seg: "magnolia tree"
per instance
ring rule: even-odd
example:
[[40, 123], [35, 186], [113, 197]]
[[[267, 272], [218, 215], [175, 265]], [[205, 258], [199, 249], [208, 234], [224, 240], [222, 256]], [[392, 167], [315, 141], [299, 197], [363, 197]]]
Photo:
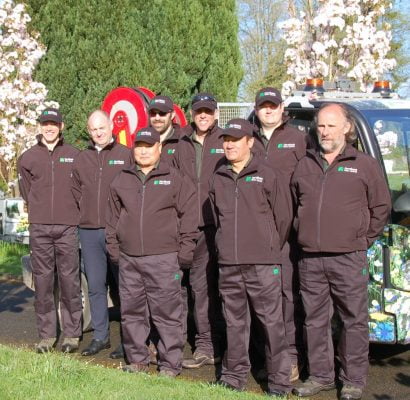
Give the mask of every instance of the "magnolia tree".
[[44, 107], [49, 106], [59, 107], [57, 103], [52, 102], [46, 103], [45, 100], [47, 93], [45, 86], [41, 83], [32, 80], [32, 74], [36, 65], [45, 52], [45, 48], [37, 41], [38, 35], [30, 35], [27, 29], [27, 24], [30, 20], [23, 4], [16, 4], [11, 0], [3, 0], [0, 4], [0, 175], [2, 188], [14, 194], [16, 175], [16, 165], [17, 159], [22, 152], [34, 144], [36, 132], [36, 121], [39, 114]]
[[382, 78], [383, 74], [393, 69], [396, 64], [395, 60], [387, 57], [392, 37], [390, 24], [382, 20], [387, 8], [392, 8], [390, 0], [306, 0], [302, 11], [298, 12], [294, 2], [290, 1], [290, 11], [291, 17], [281, 23], [284, 38], [288, 45], [285, 55], [288, 76], [290, 80], [284, 83], [283, 87], [285, 91], [289, 91], [297, 84], [303, 84], [307, 78], [323, 78], [332, 81], [337, 77], [348, 77], [360, 83], [361, 90], [366, 91], [370, 83]]

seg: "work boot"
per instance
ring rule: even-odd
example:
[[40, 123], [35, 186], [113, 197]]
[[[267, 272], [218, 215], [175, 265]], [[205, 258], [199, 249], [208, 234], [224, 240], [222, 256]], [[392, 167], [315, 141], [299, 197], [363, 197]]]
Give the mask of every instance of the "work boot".
[[158, 375], [162, 377], [175, 378], [178, 374], [175, 372], [171, 370], [167, 369], [161, 369]]
[[322, 391], [326, 391], [335, 389], [335, 383], [333, 382], [325, 384], [320, 383], [315, 381], [311, 379], [308, 379], [299, 386], [294, 388], [292, 391], [293, 393], [294, 394], [301, 397], [305, 397], [312, 396]]
[[125, 372], [133, 373], [137, 373], [141, 372], [144, 373], [148, 373], [149, 369], [149, 366], [145, 364], [138, 363], [135, 363], [124, 366], [122, 369]]
[[124, 348], [121, 342], [116, 349], [109, 354], [109, 357], [112, 359], [120, 359], [125, 357]]
[[56, 337], [51, 337], [53, 338], [49, 338], [41, 339], [41, 340], [35, 347], [37, 353], [46, 353], [52, 351], [54, 346], [55, 346], [56, 341]]
[[217, 364], [221, 362], [221, 357], [215, 357], [211, 356], [195, 351], [193, 355], [192, 359], [184, 359], [182, 363], [182, 367], [188, 369], [194, 369], [199, 368], [204, 365], [213, 365]]
[[343, 385], [343, 387], [341, 391], [341, 395], [340, 399], [343, 400], [357, 400], [361, 399], [362, 395], [362, 389], [351, 385], [345, 384], [347, 385]]
[[65, 337], [62, 344], [61, 349], [62, 352], [67, 353], [72, 353], [78, 350], [79, 346], [79, 338], [77, 337]]

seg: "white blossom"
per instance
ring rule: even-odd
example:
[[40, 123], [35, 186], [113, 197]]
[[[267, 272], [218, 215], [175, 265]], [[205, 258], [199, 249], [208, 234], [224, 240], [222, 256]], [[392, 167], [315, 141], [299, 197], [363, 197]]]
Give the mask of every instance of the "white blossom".
[[308, 78], [320, 77], [331, 80], [338, 76], [344, 75], [356, 80], [360, 83], [362, 90], [366, 90], [370, 82], [382, 78], [385, 73], [392, 70], [396, 65], [396, 60], [387, 58], [392, 37], [390, 24], [383, 22], [382, 18], [391, 4], [386, 0], [317, 0], [317, 8], [308, 12], [299, 13], [299, 18], [293, 18], [283, 21], [280, 27], [288, 46], [285, 52], [285, 60], [290, 81], [301, 84]]
[[[0, 4], [0, 177], [9, 188], [13, 188], [16, 175], [16, 162], [19, 155], [34, 144], [37, 131], [37, 119], [40, 113], [47, 105], [45, 101], [47, 94], [47, 90], [43, 84], [32, 79], [32, 74], [41, 57], [45, 54], [45, 47], [36, 40], [37, 34], [30, 35], [26, 26], [30, 19], [29, 15], [25, 12], [25, 4], [17, 4], [12, 0], [2, 0]], [[52, 106], [58, 107], [58, 103], [53, 103]]]

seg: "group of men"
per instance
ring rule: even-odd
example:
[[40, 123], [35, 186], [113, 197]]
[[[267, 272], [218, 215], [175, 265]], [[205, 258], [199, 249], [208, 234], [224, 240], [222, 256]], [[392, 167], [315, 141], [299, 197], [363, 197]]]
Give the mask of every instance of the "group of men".
[[[377, 161], [355, 149], [354, 123], [345, 105], [329, 103], [321, 107], [315, 121], [319, 146], [309, 149], [307, 136], [290, 125], [285, 116], [283, 100], [278, 89], [267, 87], [256, 93], [254, 123], [239, 118], [229, 121], [225, 129], [218, 127], [218, 104], [211, 94], [201, 93], [193, 97], [191, 105], [191, 125], [181, 128], [174, 123], [173, 101], [167, 96], [154, 96], [148, 107], [150, 125], [137, 133], [131, 150], [114, 141], [110, 117], [99, 109], [88, 117], [89, 147], [80, 152], [62, 140], [63, 121], [58, 109], [46, 109], [41, 113], [38, 143], [22, 155], [18, 163], [20, 189], [29, 209], [31, 261], [36, 291], [35, 304], [40, 342], [36, 347], [38, 352], [49, 352], [57, 342], [57, 325], [53, 291], [55, 270], [59, 285], [63, 336], [62, 352], [78, 351], [81, 332], [81, 308], [77, 227], [84, 269], [88, 281], [93, 333], [92, 342], [81, 351], [85, 357], [110, 347], [106, 278], [108, 265], [112, 266], [119, 288], [121, 311], [122, 344], [110, 355], [114, 358], [126, 356], [128, 372], [147, 372], [150, 363], [157, 363], [161, 375], [175, 377], [185, 368], [197, 368], [222, 362], [221, 374], [216, 383], [234, 390], [244, 390], [250, 367], [248, 351], [250, 340], [255, 352], [261, 353], [269, 395], [286, 397], [291, 391], [302, 397], [335, 388], [334, 357], [330, 323], [334, 306], [344, 323], [338, 347], [340, 361], [341, 400], [360, 399], [365, 385], [368, 366], [367, 297], [368, 272], [366, 250], [381, 232], [390, 212], [390, 195]], [[182, 357], [187, 334], [188, 293], [192, 296], [195, 325], [195, 350], [189, 360]], [[305, 364], [310, 378], [297, 386], [293, 386]]]

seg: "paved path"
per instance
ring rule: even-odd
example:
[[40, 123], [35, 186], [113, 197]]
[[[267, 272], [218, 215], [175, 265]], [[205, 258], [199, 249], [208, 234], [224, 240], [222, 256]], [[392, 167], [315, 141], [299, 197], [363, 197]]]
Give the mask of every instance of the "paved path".
[[[410, 400], [410, 346], [387, 346], [377, 345], [371, 346], [370, 359], [370, 374], [367, 387], [362, 400]], [[19, 282], [0, 282], [0, 343], [31, 347], [38, 341], [35, 323], [33, 302], [34, 298], [34, 293]], [[197, 370], [184, 370], [182, 374], [183, 379], [193, 380], [214, 381], [216, 372], [214, 367], [207, 366]], [[111, 350], [105, 350], [96, 356], [93, 361], [99, 364], [118, 368], [124, 364], [123, 360], [114, 361], [109, 359], [108, 355]], [[118, 315], [112, 312], [112, 320], [110, 325], [112, 349], [119, 344], [119, 328]], [[322, 400], [337, 399], [336, 390], [317, 395], [313, 399]], [[261, 392], [261, 386], [250, 376], [247, 389], [256, 392]], [[92, 334], [89, 332], [84, 334], [81, 347], [85, 347], [91, 339]], [[185, 350], [186, 356], [191, 353], [187, 345]], [[77, 354], [72, 356], [84, 360], [82, 356]], [[150, 369], [155, 372], [154, 366]]]

